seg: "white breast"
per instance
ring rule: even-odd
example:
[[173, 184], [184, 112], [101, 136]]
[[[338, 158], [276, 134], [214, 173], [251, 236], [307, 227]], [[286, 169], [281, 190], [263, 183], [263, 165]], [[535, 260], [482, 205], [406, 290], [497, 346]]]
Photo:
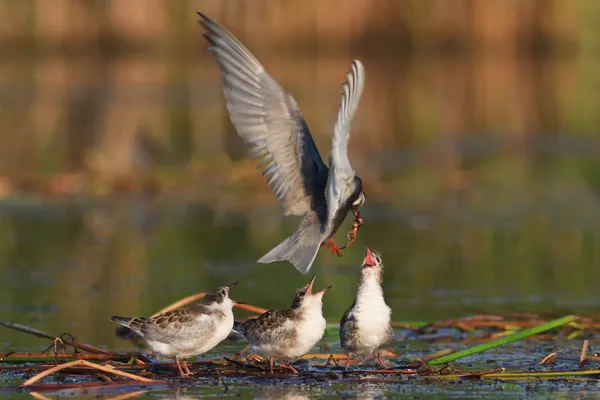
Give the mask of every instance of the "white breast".
[[297, 339], [295, 345], [290, 351], [292, 358], [298, 358], [310, 352], [313, 347], [322, 339], [326, 326], [326, 321], [322, 313], [322, 306], [320, 305], [311, 308], [307, 310], [302, 319], [296, 326]]
[[[196, 325], [185, 332], [181, 332], [178, 338], [167, 343], [158, 341], [148, 341], [149, 346], [156, 352], [168, 357], [178, 356], [182, 359], [202, 354], [212, 349], [228, 336], [233, 326], [234, 317], [231, 308], [224, 307], [224, 314], [213, 314], [209, 315], [203, 314], [196, 317]], [[207, 330], [207, 326], [212, 326], [212, 328]]]
[[215, 330], [210, 334], [208, 334], [206, 339], [198, 346], [200, 351], [195, 354], [202, 354], [212, 349], [222, 341], [228, 337], [233, 327], [234, 318], [232, 310], [230, 309], [225, 311], [225, 317], [216, 320]]
[[391, 322], [391, 310], [385, 302], [382, 290], [378, 283], [374, 281], [365, 281], [360, 289], [356, 301], [356, 306], [354, 312], [357, 321], [358, 335], [360, 347], [364, 347], [365, 352], [370, 353], [374, 351], [383, 344], [382, 342], [386, 339], [389, 326]]

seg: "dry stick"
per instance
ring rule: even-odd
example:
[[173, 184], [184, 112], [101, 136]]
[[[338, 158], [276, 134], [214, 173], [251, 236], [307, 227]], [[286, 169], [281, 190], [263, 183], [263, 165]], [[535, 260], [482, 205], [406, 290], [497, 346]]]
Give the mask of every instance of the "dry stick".
[[556, 363], [556, 357], [558, 353], [556, 352], [552, 352], [541, 360], [539, 364], [539, 365], [554, 364]]
[[[205, 293], [201, 292], [196, 294], [186, 297], [160, 310], [152, 315], [155, 316], [177, 309], [199, 300], [205, 296]], [[241, 309], [259, 314], [269, 311], [266, 309], [248, 304], [235, 304], [235, 307]]]
[[179, 308], [201, 299], [206, 295], [203, 292], [191, 295], [179, 300], [172, 304], [160, 310], [151, 316], [156, 316]]
[[[321, 359], [326, 360], [332, 357], [339, 360], [345, 360], [348, 356], [344, 353], [309, 353], [299, 358], [306, 359]], [[383, 357], [394, 357], [398, 355], [394, 352], [385, 349], [381, 351]], [[374, 354], [371, 358], [377, 358]]]
[[49, 375], [55, 372], [68, 368], [79, 366], [85, 366], [101, 371], [109, 373], [120, 376], [127, 377], [136, 381], [153, 383], [157, 382], [157, 381], [121, 371], [111, 368], [106, 367], [99, 365], [83, 360], [77, 360], [56, 366], [49, 369], [38, 374], [24, 382], [21, 386], [28, 386]]
[[235, 304], [235, 307], [241, 309], [251, 312], [259, 314], [263, 314], [269, 310], [256, 306], [255, 306], [248, 304]]
[[61, 353], [56, 355], [51, 355], [47, 353], [12, 353], [0, 354], [0, 362], [5, 363], [41, 362], [50, 362], [55, 359], [68, 359], [75, 360], [79, 359], [99, 361], [104, 361], [108, 360], [113, 361], [121, 361], [126, 362], [133, 356], [129, 355], [94, 354], [80, 353]]
[[[580, 360], [580, 356], [560, 355], [556, 355], [557, 359], [573, 361], [578, 361]], [[587, 355], [586, 358], [586, 362], [600, 362], [600, 356], [592, 355]]]
[[[54, 341], [58, 336], [54, 335], [32, 328], [19, 324], [11, 322], [0, 320], [0, 325], [12, 329], [33, 335], [39, 337], [52, 340]], [[77, 343], [73, 341], [65, 344], [75, 348], [93, 353], [117, 355], [118, 354], [113, 352], [107, 351], [93, 346]]]
[[446, 348], [420, 358], [421, 360], [426, 362], [433, 359], [437, 358], [456, 352], [456, 348]]
[[583, 368], [583, 367], [587, 361], [587, 353], [589, 345], [589, 340], [584, 340], [583, 346], [582, 347], [580, 359], [579, 364], [579, 368]]

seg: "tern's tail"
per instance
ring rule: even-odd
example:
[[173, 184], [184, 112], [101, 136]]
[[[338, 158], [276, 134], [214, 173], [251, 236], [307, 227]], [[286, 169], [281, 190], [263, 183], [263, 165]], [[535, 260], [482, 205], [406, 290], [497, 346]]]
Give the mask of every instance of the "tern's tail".
[[128, 317], [127, 317], [114, 316], [110, 317], [110, 320], [124, 326], [129, 327], [131, 322], [134, 318]]
[[241, 335], [245, 336], [245, 330], [242, 322], [239, 322], [235, 321], [233, 325], [233, 326], [232, 330], [237, 333]]
[[303, 219], [293, 234], [258, 260], [259, 263], [268, 263], [285, 260], [293, 264], [298, 271], [304, 274], [308, 273], [317, 254], [321, 244], [321, 237], [320, 226], [315, 217], [311, 215], [307, 215]]

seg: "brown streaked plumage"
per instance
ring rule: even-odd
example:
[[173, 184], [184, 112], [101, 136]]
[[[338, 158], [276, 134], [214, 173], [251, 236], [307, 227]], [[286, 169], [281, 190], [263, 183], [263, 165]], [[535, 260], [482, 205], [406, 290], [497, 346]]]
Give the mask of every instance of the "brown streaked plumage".
[[[153, 351], [167, 357], [174, 358], [182, 377], [192, 374], [186, 363], [187, 358], [205, 353], [214, 347], [228, 336], [233, 326], [233, 314], [232, 309], [236, 301], [229, 299], [229, 291], [236, 283], [226, 286], [220, 287], [207, 294], [200, 303], [178, 309], [152, 317], [144, 317], [136, 318], [112, 316], [111, 320], [130, 329], [142, 337]], [[178, 360], [183, 360], [183, 370]]]
[[324, 333], [326, 322], [322, 314], [322, 296], [331, 286], [313, 294], [312, 289], [316, 274], [308, 284], [297, 292], [290, 308], [286, 309], [274, 309], [268, 311], [256, 318], [250, 319], [242, 323], [234, 323], [234, 330], [245, 336], [248, 340], [251, 351], [269, 359], [271, 373], [273, 373], [274, 361], [283, 361], [292, 372], [298, 373], [289, 363], [307, 353], [319, 342]]

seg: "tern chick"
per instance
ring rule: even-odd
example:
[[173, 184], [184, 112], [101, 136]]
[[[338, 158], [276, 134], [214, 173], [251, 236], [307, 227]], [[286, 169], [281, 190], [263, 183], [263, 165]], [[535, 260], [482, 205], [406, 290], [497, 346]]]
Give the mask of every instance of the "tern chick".
[[348, 356], [346, 363], [347, 370], [352, 358], [362, 362], [376, 353], [380, 364], [386, 368], [380, 351], [382, 347], [390, 342], [393, 337], [391, 314], [391, 309], [385, 302], [382, 286], [383, 264], [380, 256], [367, 247], [366, 254], [361, 267], [361, 279], [355, 300], [343, 315], [340, 325], [340, 337], [341, 345]]
[[[220, 287], [209, 293], [198, 303], [187, 307], [181, 308], [152, 317], [143, 317], [137, 318], [113, 316], [109, 320], [129, 328], [142, 337], [153, 351], [167, 357], [174, 358], [181, 376], [187, 376], [191, 374], [186, 359], [190, 357], [202, 354], [212, 349], [229, 335], [232, 329], [234, 320], [232, 309], [236, 302], [229, 297], [230, 290], [237, 282], [228, 286]], [[183, 370], [179, 360], [183, 360]]]
[[256, 318], [250, 319], [242, 323], [234, 323], [234, 330], [245, 336], [249, 342], [249, 350], [268, 359], [270, 366], [270, 372], [273, 373], [274, 361], [283, 361], [288, 369], [294, 373], [298, 372], [289, 364], [294, 360], [308, 353], [323, 337], [326, 326], [326, 322], [322, 312], [322, 299], [325, 292], [331, 288], [330, 286], [316, 293], [312, 291], [316, 274], [308, 284], [297, 292], [290, 308], [269, 310]]

